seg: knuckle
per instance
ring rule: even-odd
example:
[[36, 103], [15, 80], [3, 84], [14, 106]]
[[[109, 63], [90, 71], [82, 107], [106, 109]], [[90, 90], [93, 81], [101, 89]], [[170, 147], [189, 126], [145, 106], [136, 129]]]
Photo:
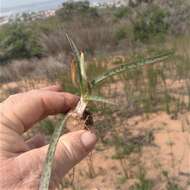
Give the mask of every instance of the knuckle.
[[22, 95], [22, 93], [17, 93], [19, 94], [10, 95], [7, 99], [7, 100], [4, 101], [6, 102], [15, 103], [19, 98], [20, 100], [20, 98]]
[[15, 95], [11, 95], [6, 99], [9, 101], [11, 101], [18, 97], [18, 94], [13, 94]]
[[28, 94], [35, 94], [40, 91], [36, 89], [31, 89], [33, 90], [28, 91]]

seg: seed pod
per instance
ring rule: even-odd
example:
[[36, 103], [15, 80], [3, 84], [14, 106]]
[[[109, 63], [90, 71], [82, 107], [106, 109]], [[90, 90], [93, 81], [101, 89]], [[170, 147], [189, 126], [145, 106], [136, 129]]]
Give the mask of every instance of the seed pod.
[[70, 69], [71, 75], [71, 79], [74, 86], [77, 86], [77, 82], [75, 81], [77, 81], [76, 76], [76, 64], [74, 62], [74, 58], [71, 62], [70, 66], [71, 68]]

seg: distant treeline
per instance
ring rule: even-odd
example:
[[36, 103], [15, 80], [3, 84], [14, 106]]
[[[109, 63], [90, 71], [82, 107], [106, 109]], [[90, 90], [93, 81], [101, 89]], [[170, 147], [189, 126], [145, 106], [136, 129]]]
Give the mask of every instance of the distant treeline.
[[31, 20], [30, 15], [24, 14], [20, 20], [19, 16], [16, 20], [0, 27], [0, 64], [6, 63], [13, 59], [19, 59], [36, 57], [40, 58], [45, 56], [54, 55], [61, 53], [68, 54], [70, 51], [68, 43], [65, 37], [66, 31], [72, 37], [80, 49], [91, 55], [104, 52], [107, 53], [117, 51], [124, 51], [131, 46], [134, 47], [138, 44], [156, 43], [163, 42], [168, 36], [181, 35], [188, 31], [188, 21], [190, 17], [189, 6], [185, 1], [181, 2], [180, 0], [168, 1], [138, 0], [140, 1], [130, 1], [127, 7], [123, 5], [119, 6], [115, 5], [109, 6], [92, 7], [88, 1], [66, 2], [63, 3], [62, 8], [56, 11], [56, 15], [42, 20]]

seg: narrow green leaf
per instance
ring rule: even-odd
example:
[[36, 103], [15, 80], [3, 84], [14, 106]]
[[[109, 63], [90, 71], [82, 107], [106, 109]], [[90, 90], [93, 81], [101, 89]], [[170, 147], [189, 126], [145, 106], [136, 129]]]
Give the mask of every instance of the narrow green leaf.
[[76, 45], [73, 41], [69, 36], [70, 35], [66, 34], [67, 39], [69, 42], [71, 48], [73, 52], [76, 57], [76, 58], [79, 62], [80, 58], [80, 53]]
[[126, 64], [123, 64], [116, 67], [107, 71], [100, 76], [95, 79], [91, 81], [91, 84], [92, 88], [94, 87], [106, 79], [110, 77], [121, 73], [131, 69], [135, 68], [139, 66], [142, 66], [156, 63], [167, 60], [172, 54], [173, 56], [173, 52], [168, 52], [170, 53], [167, 53], [150, 58], [140, 61]]
[[86, 98], [85, 96], [85, 101], [91, 101], [102, 102], [103, 103], [115, 105], [116, 104], [102, 97], [98, 96], [87, 96]]
[[42, 175], [41, 177], [39, 190], [48, 190], [49, 188], [50, 181], [52, 170], [53, 163], [56, 149], [58, 141], [62, 133], [63, 128], [65, 125], [67, 118], [68, 120], [69, 115], [69, 113], [64, 119], [59, 127], [56, 127], [51, 139], [50, 144], [48, 150], [48, 151], [44, 165], [43, 172], [42, 170]]

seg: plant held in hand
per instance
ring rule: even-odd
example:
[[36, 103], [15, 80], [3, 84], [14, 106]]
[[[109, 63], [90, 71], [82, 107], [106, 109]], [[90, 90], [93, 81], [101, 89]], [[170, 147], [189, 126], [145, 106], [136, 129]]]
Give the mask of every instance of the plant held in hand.
[[[84, 130], [86, 127], [86, 123], [84, 120], [87, 106], [90, 101], [96, 101], [106, 103], [113, 103], [101, 97], [93, 95], [93, 89], [103, 81], [109, 77], [119, 74], [126, 71], [137, 67], [156, 63], [167, 60], [173, 53], [169, 52], [150, 58], [136, 62], [128, 64], [123, 64], [116, 67], [112, 69], [107, 71], [90, 82], [87, 75], [87, 66], [84, 58], [84, 54], [79, 52], [74, 42], [71, 40], [67, 34], [67, 38], [69, 42], [75, 57], [75, 62], [72, 63], [71, 68], [71, 77], [74, 85], [78, 84], [80, 91], [80, 100], [77, 105], [75, 109], [67, 114], [62, 122], [60, 126], [56, 127], [51, 139], [49, 147], [42, 174], [39, 189], [42, 190], [48, 190], [51, 176], [54, 157], [57, 144], [60, 137], [62, 133], [64, 127], [69, 129], [74, 128], [79, 129], [83, 128]], [[87, 112], [87, 118], [89, 115]]]

